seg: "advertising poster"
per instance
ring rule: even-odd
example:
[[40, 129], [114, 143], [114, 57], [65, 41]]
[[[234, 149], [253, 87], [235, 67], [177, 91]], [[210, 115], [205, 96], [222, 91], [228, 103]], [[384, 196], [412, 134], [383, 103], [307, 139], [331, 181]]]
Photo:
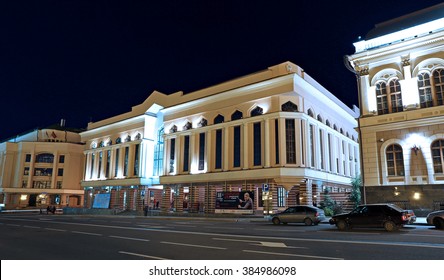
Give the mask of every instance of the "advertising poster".
[[92, 208], [109, 208], [110, 200], [110, 193], [106, 193], [102, 194], [97, 194], [95, 195], [93, 204]]
[[253, 214], [254, 204], [254, 192], [250, 191], [246, 192], [216, 192], [216, 198], [215, 213], [226, 213], [249, 214]]

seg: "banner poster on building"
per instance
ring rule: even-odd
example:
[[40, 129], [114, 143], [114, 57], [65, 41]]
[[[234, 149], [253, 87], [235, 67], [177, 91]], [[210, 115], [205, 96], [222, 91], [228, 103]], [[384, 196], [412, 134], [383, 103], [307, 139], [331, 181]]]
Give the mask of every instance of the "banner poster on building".
[[95, 194], [92, 208], [109, 208], [110, 200], [110, 193], [105, 193], [101, 194]]
[[215, 213], [224, 213], [245, 214], [253, 214], [254, 202], [254, 191], [249, 191], [247, 192], [216, 192], [216, 198]]

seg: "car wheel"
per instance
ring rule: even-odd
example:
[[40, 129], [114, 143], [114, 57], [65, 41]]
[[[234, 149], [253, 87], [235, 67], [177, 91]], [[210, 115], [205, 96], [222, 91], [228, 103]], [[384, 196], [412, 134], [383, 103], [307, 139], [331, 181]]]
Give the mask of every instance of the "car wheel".
[[342, 231], [346, 230], [347, 229], [347, 225], [346, 221], [342, 220], [338, 220], [336, 223], [337, 228]]
[[275, 225], [279, 225], [280, 223], [280, 219], [276, 217], [275, 217], [272, 219], [272, 223]]
[[444, 229], [444, 220], [439, 218], [435, 218], [433, 221], [434, 226], [438, 229]]
[[397, 225], [392, 221], [387, 221], [384, 223], [384, 227], [386, 231], [390, 232], [394, 231], [398, 229]]
[[304, 222], [306, 226], [310, 226], [314, 223], [313, 222], [310, 218], [306, 218], [305, 217]]

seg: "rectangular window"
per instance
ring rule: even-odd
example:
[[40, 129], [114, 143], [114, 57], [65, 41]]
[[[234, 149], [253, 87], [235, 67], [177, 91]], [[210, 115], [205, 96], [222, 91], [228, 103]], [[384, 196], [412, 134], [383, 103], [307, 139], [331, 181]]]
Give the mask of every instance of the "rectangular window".
[[93, 177], [93, 175], [95, 160], [95, 154], [93, 154], [95, 153], [91, 154], [91, 158], [90, 171], [90, 179], [94, 178]]
[[198, 170], [204, 170], [205, 160], [205, 133], [200, 133], [199, 136], [199, 157]]
[[320, 166], [323, 171], [325, 169], [324, 154], [324, 143], [323, 138], [324, 134], [322, 130], [320, 128], [319, 132], [319, 136], [320, 152]]
[[57, 177], [58, 176], [63, 176], [64, 169], [63, 168], [59, 168], [58, 171]]
[[65, 155], [60, 155], [59, 158], [59, 163], [64, 163], [65, 161]]
[[280, 154], [279, 131], [279, 120], [277, 119], [275, 119], [275, 163], [278, 164], [280, 163]]
[[136, 144], [135, 146], [134, 163], [134, 176], [139, 176], [139, 166], [140, 148], [140, 144]]
[[286, 160], [287, 164], [296, 164], [296, 155], [295, 134], [295, 123], [294, 119], [286, 119], [285, 122], [286, 145]]
[[115, 151], [115, 159], [114, 176], [116, 177], [118, 176], [119, 164], [120, 150], [118, 147]]
[[235, 126], [233, 132], [233, 167], [240, 167], [241, 165], [241, 126]]
[[124, 152], [124, 161], [123, 176], [128, 176], [128, 168], [129, 152], [129, 147], [125, 147]]
[[57, 181], [56, 184], [56, 188], [58, 189], [62, 189], [62, 181]]
[[301, 120], [301, 149], [300, 149], [302, 153], [302, 165], [305, 165], [305, 141], [303, 140], [305, 140], [304, 136], [305, 138], [304, 129], [304, 122], [305, 121]]
[[278, 200], [277, 198], [278, 207], [285, 207], [286, 192], [285, 188], [281, 187], [279, 187], [277, 188], [277, 192]]
[[327, 148], [329, 156], [329, 166], [330, 164], [329, 171], [332, 172], [333, 172], [333, 156], [331, 146], [332, 148], [332, 141], [331, 134], [327, 134], [327, 143], [328, 147]]
[[154, 158], [154, 166], [153, 175], [156, 176], [160, 176], [163, 172], [163, 160], [164, 154], [163, 156], [164, 151], [163, 134], [164, 131], [163, 128], [158, 131], [157, 136], [157, 143], [155, 147]]
[[189, 170], [189, 163], [190, 141], [190, 137], [191, 136], [188, 135], [184, 136], [184, 147], [183, 164], [183, 170], [184, 172], [188, 172]]
[[102, 165], [103, 156], [103, 152], [99, 152], [98, 167], [98, 175], [99, 179], [101, 177]]
[[29, 175], [30, 169], [29, 167], [25, 167], [24, 170], [24, 175]]
[[31, 154], [26, 154], [25, 161], [26, 162], [31, 162]]
[[35, 168], [34, 171], [34, 176], [52, 176], [53, 169], [51, 168]]
[[309, 125], [309, 133], [310, 141], [309, 139], [310, 151], [310, 167], [315, 167], [315, 137], [314, 133], [315, 133], [314, 129], [314, 125]]
[[23, 180], [22, 183], [22, 188], [27, 188], [27, 180]]
[[111, 150], [108, 150], [107, 153], [106, 165], [105, 174], [106, 178], [109, 178], [110, 168], [111, 152]]
[[175, 147], [176, 143], [175, 138], [172, 138], [170, 144], [171, 142], [170, 151], [170, 168], [169, 172], [171, 173], [174, 172], [175, 158]]
[[215, 155], [215, 169], [222, 169], [222, 129], [218, 129], [217, 131], [216, 129], [216, 138]]
[[253, 162], [254, 166], [261, 166], [262, 164], [262, 145], [261, 128], [261, 124], [260, 122], [256, 122], [253, 126]]

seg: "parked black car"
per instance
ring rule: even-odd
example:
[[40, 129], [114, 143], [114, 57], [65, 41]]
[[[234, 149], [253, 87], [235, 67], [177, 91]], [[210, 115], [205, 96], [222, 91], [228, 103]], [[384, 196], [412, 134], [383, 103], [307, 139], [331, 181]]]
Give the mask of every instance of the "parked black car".
[[324, 210], [313, 206], [294, 206], [288, 208], [282, 212], [275, 214], [271, 215], [270, 219], [273, 224], [277, 225], [281, 223], [285, 224], [290, 223], [303, 223], [308, 226], [312, 225], [316, 225], [325, 219], [325, 215]]
[[409, 223], [408, 211], [401, 208], [393, 204], [367, 204], [359, 206], [349, 213], [336, 215], [330, 219], [330, 224], [336, 225], [339, 230], [345, 230], [354, 227], [382, 227], [389, 231], [395, 231], [404, 225]]

